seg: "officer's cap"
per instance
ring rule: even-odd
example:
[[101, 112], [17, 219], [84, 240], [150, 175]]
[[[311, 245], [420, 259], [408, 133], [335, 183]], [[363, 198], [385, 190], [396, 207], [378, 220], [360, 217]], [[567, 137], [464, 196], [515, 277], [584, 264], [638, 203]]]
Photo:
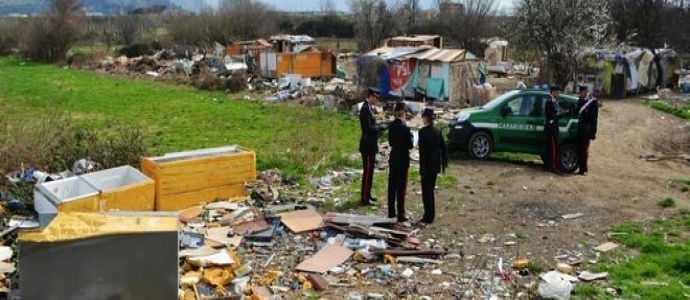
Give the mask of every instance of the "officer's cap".
[[425, 108], [422, 114], [422, 117], [427, 117], [434, 118], [435, 116], [434, 110], [430, 108]]
[[395, 104], [394, 111], [394, 112], [403, 111], [407, 110], [406, 109], [406, 104], [403, 102], [398, 102]]
[[588, 91], [588, 87], [585, 85], [579, 85], [578, 90], [581, 91]]
[[381, 93], [379, 89], [375, 87], [369, 87], [368, 90], [368, 95], [370, 96], [372, 95], [376, 97], [380, 97], [381, 95]]
[[557, 85], [551, 85], [549, 89], [551, 92], [556, 91], [560, 91], [560, 87]]

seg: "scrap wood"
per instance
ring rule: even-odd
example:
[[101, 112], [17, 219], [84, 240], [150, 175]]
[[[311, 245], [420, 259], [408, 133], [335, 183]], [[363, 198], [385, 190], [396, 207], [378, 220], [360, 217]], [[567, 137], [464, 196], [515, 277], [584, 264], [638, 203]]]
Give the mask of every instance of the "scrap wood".
[[386, 254], [394, 256], [441, 256], [447, 254], [447, 251], [443, 250], [412, 250], [390, 249], [385, 249], [381, 250], [377, 249], [372, 249], [374, 250], [370, 250], [372, 254], [377, 255], [386, 255]]
[[442, 261], [438, 260], [423, 258], [411, 256], [401, 256], [396, 259], [398, 263], [416, 263], [423, 264], [427, 263], [436, 264], [442, 264]]
[[327, 245], [314, 255], [300, 263], [296, 268], [296, 270], [307, 272], [320, 273], [324, 273], [333, 268], [345, 262], [352, 256], [353, 252], [345, 247], [336, 245]]
[[236, 234], [244, 235], [263, 231], [268, 230], [270, 226], [264, 218], [256, 218], [258, 219], [237, 224], [233, 228]]
[[395, 224], [398, 220], [394, 218], [386, 218], [375, 216], [368, 216], [349, 214], [345, 214], [332, 212], [328, 212], [324, 218], [327, 222], [339, 224], [353, 224], [353, 223], [366, 225], [369, 226], [378, 224], [380, 225], [391, 224]]
[[298, 210], [286, 213], [280, 214], [281, 222], [294, 233], [299, 233], [316, 230], [323, 226], [323, 219], [319, 213], [314, 210]]

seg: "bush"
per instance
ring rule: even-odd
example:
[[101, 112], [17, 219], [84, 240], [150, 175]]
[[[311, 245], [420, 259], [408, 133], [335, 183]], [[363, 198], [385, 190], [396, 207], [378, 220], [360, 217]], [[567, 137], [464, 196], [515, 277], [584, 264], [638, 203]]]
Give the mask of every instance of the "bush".
[[20, 19], [4, 18], [0, 18], [0, 55], [8, 55], [13, 54], [14, 50], [19, 47], [21, 28], [22, 24]]
[[[101, 168], [110, 168], [123, 165], [139, 166], [140, 157], [148, 155], [144, 131], [139, 128], [128, 126], [116, 126], [112, 125], [103, 133], [90, 129], [78, 128], [72, 125], [70, 119], [56, 114], [40, 118], [36, 117], [5, 119], [0, 120], [0, 175], [25, 168], [31, 167], [35, 169], [55, 173], [70, 169], [75, 161], [82, 158], [88, 158], [98, 163]], [[21, 200], [29, 201], [31, 197], [30, 186], [20, 186], [9, 189], [12, 194]], [[10, 116], [19, 116], [10, 110], [2, 109]]]
[[675, 200], [672, 198], [669, 197], [659, 202], [659, 206], [660, 206], [663, 208], [670, 208], [675, 206]]
[[47, 16], [33, 18], [30, 23], [23, 44], [23, 51], [26, 57], [35, 61], [48, 62], [56, 62], [65, 59], [69, 50], [78, 39], [81, 33], [82, 25], [81, 26], [83, 10], [80, 4], [77, 0], [51, 0], [50, 10]]

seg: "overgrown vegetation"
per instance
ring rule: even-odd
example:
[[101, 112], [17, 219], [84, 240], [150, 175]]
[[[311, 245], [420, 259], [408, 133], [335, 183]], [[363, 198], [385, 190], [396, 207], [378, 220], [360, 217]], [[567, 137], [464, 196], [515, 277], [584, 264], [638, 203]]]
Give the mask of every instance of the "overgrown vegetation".
[[690, 120], [690, 104], [680, 105], [673, 105], [668, 103], [664, 101], [648, 101], [647, 103], [653, 108], [658, 110], [664, 112], [671, 114], [685, 120]]
[[664, 220], [659, 219], [645, 225], [629, 224], [619, 226], [612, 231], [623, 233], [613, 237], [616, 241], [634, 250], [627, 255], [610, 257], [605, 263], [597, 267], [599, 271], [606, 271], [610, 273], [609, 279], [612, 285], [621, 289], [623, 298], [630, 299], [638, 298], [645, 299], [684, 299], [683, 295], [687, 293], [687, 287], [690, 283], [690, 241], [687, 237], [690, 232], [690, 214], [682, 213], [672, 218]]
[[88, 129], [100, 134], [116, 131], [112, 124], [126, 124], [133, 127], [140, 127], [146, 143], [153, 154], [235, 144], [257, 150], [258, 164], [261, 169], [277, 167], [288, 174], [308, 174], [342, 165], [350, 154], [357, 151], [359, 131], [356, 120], [348, 115], [326, 112], [318, 108], [308, 108], [228, 99], [225, 93], [199, 91], [188, 88], [149, 82], [138, 82], [128, 79], [109, 77], [81, 71], [63, 70], [54, 66], [20, 62], [14, 59], [0, 58], [0, 104], [4, 109], [11, 109], [26, 122], [34, 122], [53, 112], [72, 117], [71, 124], [77, 128]]

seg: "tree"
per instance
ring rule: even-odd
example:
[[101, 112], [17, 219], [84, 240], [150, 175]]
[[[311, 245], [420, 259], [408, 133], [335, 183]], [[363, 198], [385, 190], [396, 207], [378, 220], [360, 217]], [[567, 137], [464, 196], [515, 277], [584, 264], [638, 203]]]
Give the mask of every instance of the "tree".
[[606, 2], [595, 0], [521, 0], [516, 3], [514, 17], [510, 25], [513, 30], [512, 35], [514, 44], [525, 49], [534, 50], [541, 54], [545, 61], [545, 65], [541, 70], [546, 70], [550, 81], [556, 84], [565, 85], [571, 78], [583, 50], [589, 47], [600, 47], [609, 44], [613, 41], [610, 32], [612, 22], [609, 12], [609, 8]]
[[35, 18], [30, 26], [24, 42], [24, 52], [30, 58], [38, 61], [47, 62], [55, 62], [65, 58], [68, 51], [78, 39], [81, 34], [83, 19], [83, 12], [81, 3], [77, 0], [51, 0], [50, 8], [46, 16]]
[[134, 43], [139, 36], [141, 32], [143, 24], [143, 17], [139, 15], [125, 15], [121, 16], [115, 17], [113, 21], [116, 33], [116, 35], [119, 39], [119, 41], [125, 45], [130, 45]]
[[690, 21], [690, 10], [687, 5], [686, 1], [650, 0], [609, 0], [614, 21], [616, 34], [619, 40], [648, 48], [662, 48], [666, 43], [679, 50], [690, 48], [690, 36], [688, 32]]
[[384, 39], [389, 37], [396, 32], [397, 25], [394, 16], [393, 9], [389, 7], [385, 0], [350, 0], [350, 7], [354, 22], [355, 32], [355, 38], [361, 51], [369, 51], [378, 47]]
[[497, 11], [497, 0], [465, 0], [458, 2], [447, 0], [437, 0], [437, 6], [439, 10], [439, 27], [444, 35], [452, 41], [458, 44], [463, 48], [478, 54], [483, 52], [486, 46], [479, 40], [486, 38], [493, 34], [491, 26]]

